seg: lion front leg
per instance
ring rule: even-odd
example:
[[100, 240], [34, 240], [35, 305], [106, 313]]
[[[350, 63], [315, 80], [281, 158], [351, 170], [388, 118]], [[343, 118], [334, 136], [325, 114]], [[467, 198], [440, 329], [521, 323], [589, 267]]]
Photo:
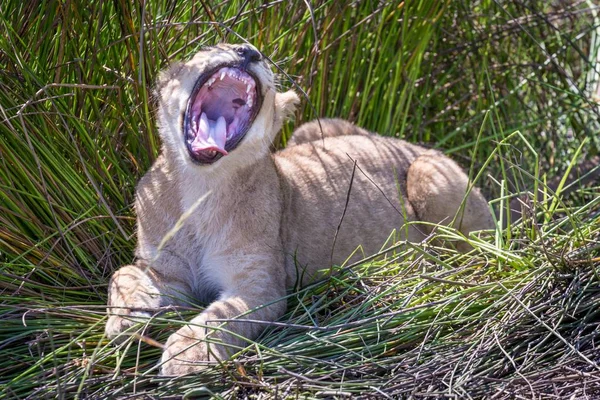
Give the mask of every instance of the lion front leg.
[[[112, 339], [118, 337], [136, 323], [148, 319], [162, 306], [178, 303], [175, 297], [169, 293], [165, 288], [164, 278], [142, 262], [122, 267], [114, 273], [109, 283], [107, 312], [108, 318], [105, 329], [107, 337]], [[186, 288], [182, 287], [179, 291], [187, 292]], [[174, 282], [170, 282], [171, 287]]]
[[[211, 361], [224, 360], [248, 344], [245, 339], [253, 339], [265, 328], [264, 324], [253, 322], [240, 322], [247, 319], [265, 321], [274, 321], [284, 314], [286, 307], [286, 302], [283, 298], [285, 291], [283, 285], [279, 288], [266, 281], [261, 287], [255, 287], [250, 290], [242, 290], [223, 296], [221, 300], [214, 302], [202, 313], [169, 337], [162, 358], [161, 374], [168, 376], [178, 376], [199, 371], [206, 367]], [[229, 321], [234, 319], [241, 321], [239, 322]]]

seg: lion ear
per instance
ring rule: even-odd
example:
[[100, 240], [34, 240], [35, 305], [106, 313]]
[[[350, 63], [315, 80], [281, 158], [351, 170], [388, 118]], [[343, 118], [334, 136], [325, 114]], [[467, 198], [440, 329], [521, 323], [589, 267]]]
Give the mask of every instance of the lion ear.
[[279, 131], [284, 122], [292, 116], [296, 109], [296, 107], [300, 100], [298, 96], [294, 90], [290, 90], [283, 93], [276, 93], [275, 98], [275, 122], [274, 120], [275, 131]]

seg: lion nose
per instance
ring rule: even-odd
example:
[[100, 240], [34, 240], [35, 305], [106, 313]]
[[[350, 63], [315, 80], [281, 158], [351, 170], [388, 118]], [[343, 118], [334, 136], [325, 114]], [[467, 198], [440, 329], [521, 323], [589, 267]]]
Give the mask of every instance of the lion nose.
[[242, 45], [237, 48], [236, 51], [242, 58], [241, 67], [242, 69], [246, 69], [248, 65], [252, 62], [257, 62], [261, 60], [261, 54], [253, 46], [247, 45]]

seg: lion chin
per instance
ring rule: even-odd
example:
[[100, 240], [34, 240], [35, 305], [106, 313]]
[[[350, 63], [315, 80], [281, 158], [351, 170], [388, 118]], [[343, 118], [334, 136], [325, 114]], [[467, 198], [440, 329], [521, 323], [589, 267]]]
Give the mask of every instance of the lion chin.
[[[202, 50], [186, 63], [176, 63], [160, 74], [157, 86], [159, 102], [158, 117], [163, 148], [160, 156], [140, 181], [136, 190], [137, 236], [136, 263], [116, 270], [109, 284], [107, 336], [121, 340], [141, 321], [146, 321], [165, 306], [184, 305], [197, 301], [211, 302], [207, 308], [168, 338], [161, 362], [162, 375], [180, 375], [195, 372], [238, 351], [261, 332], [264, 325], [244, 320], [275, 321], [286, 311], [285, 290], [314, 280], [333, 264], [343, 264], [359, 245], [364, 255], [377, 252], [395, 229], [398, 240], [423, 241], [435, 224], [452, 225], [465, 235], [494, 226], [487, 203], [478, 189], [471, 189], [468, 178], [455, 162], [439, 153], [397, 139], [378, 136], [342, 120], [324, 119], [299, 126], [286, 149], [273, 153], [268, 150], [284, 121], [292, 115], [299, 100], [295, 92], [276, 93], [273, 72], [257, 48], [246, 45], [221, 45]], [[459, 250], [468, 250], [468, 243], [454, 243]]]

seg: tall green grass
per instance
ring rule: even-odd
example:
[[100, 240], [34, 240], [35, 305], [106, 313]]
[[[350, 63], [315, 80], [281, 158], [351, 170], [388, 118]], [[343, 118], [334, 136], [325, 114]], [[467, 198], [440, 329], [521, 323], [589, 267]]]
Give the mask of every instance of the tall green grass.
[[[0, 346], [0, 390], [3, 398], [106, 398], [134, 396], [153, 398], [216, 396], [229, 397], [374, 397], [521, 398], [600, 396], [598, 339], [600, 203], [598, 183], [561, 185], [559, 179], [598, 154], [600, 123], [598, 102], [600, 9], [592, 1], [545, 1], [297, 2], [230, 2], [22, 1], [5, 0], [0, 5]], [[466, 256], [438, 247], [435, 242], [399, 247], [395, 257], [370, 261], [340, 271], [340, 275], [289, 295], [289, 313], [232, 360], [196, 376], [167, 381], [155, 376], [160, 349], [135, 338], [117, 347], [103, 337], [107, 282], [112, 271], [133, 259], [135, 217], [131, 208], [135, 185], [159, 152], [152, 85], [159, 70], [173, 60], [184, 60], [205, 44], [244, 40], [253, 43], [277, 65], [282, 88], [295, 87], [306, 94], [295, 124], [318, 117], [343, 117], [379, 133], [442, 149], [462, 164], [485, 190], [498, 216], [505, 216], [513, 193], [542, 190], [545, 196], [529, 196], [530, 210], [522, 224], [499, 217], [499, 228], [489, 239], [469, 238], [475, 250]], [[140, 332], [163, 343], [173, 329], [199, 310], [167, 311], [153, 320], [154, 330]], [[458, 233], [440, 228], [438, 237], [454, 239]], [[283, 146], [294, 125], [287, 125], [281, 140]]]

